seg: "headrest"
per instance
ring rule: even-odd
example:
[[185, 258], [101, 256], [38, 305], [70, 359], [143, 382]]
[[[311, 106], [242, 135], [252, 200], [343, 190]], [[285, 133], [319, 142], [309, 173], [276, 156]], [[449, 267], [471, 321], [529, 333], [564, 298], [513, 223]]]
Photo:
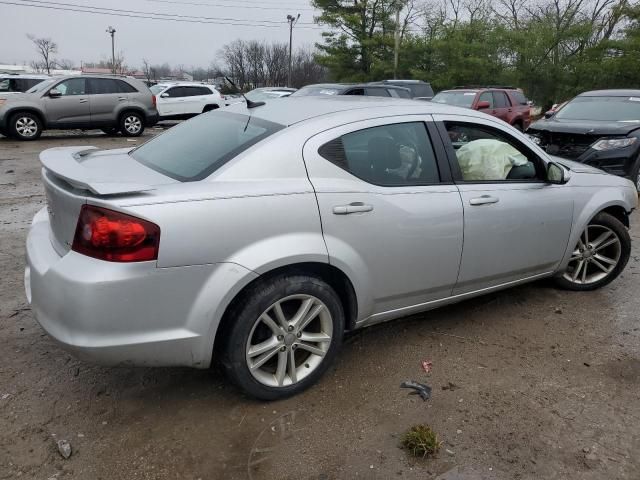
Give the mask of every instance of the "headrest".
[[385, 169], [396, 169], [402, 166], [402, 160], [400, 154], [400, 149], [394, 140], [388, 137], [373, 137], [368, 142], [368, 155], [374, 170]]

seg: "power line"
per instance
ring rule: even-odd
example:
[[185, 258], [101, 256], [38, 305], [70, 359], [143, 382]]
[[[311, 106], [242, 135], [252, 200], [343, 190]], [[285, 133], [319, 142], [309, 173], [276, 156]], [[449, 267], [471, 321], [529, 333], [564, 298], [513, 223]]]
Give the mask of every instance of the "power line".
[[231, 5], [215, 3], [207, 3], [187, 1], [169, 0], [143, 0], [148, 2], [168, 4], [187, 5], [211, 7], [236, 8], [266, 10], [272, 10], [283, 11], [289, 9], [293, 9], [309, 11], [316, 11], [316, 9], [304, 7], [274, 6], [266, 6], [253, 4], [247, 5], [241, 5], [235, 4]]
[[[156, 14], [150, 12], [146, 15], [130, 14], [124, 10], [120, 13], [109, 11], [97, 11], [94, 9], [100, 7], [79, 7], [84, 9], [57, 6], [57, 4], [48, 5], [36, 4], [31, 4], [23, 2], [0, 0], [0, 4], [16, 6], [37, 8], [60, 11], [66, 11], [110, 16], [153, 20], [168, 21], [183, 23], [211, 24], [237, 26], [276, 28], [280, 28], [287, 22], [279, 22], [272, 24], [265, 24], [264, 21], [255, 21], [246, 24], [247, 20], [235, 22], [204, 20], [200, 20], [196, 17], [192, 18], [179, 18], [173, 17], [151, 16]], [[324, 30], [324, 28], [309, 25], [299, 27], [305, 29]], [[93, 8], [93, 10], [86, 9]]]
[[[224, 17], [210, 17], [190, 15], [172, 14], [157, 12], [140, 11], [109, 8], [103, 7], [88, 6], [71, 3], [37, 0], [27, 0], [29, 3], [42, 4], [49, 6], [59, 6], [79, 8], [101, 12], [105, 11], [141, 15], [192, 19], [218, 21], [246, 22], [252, 20]], [[282, 21], [260, 20], [256, 22], [263, 23], [282, 24]], [[307, 25], [315, 25], [312, 23], [306, 22]]]

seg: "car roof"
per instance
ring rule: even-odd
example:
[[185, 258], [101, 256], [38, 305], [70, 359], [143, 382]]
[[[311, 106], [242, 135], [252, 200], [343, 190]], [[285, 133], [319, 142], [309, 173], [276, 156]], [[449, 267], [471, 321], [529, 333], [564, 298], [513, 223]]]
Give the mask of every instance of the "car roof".
[[382, 97], [354, 96], [295, 96], [275, 99], [266, 101], [265, 105], [248, 109], [244, 103], [236, 104], [226, 107], [225, 111], [244, 114], [249, 114], [257, 118], [287, 126], [324, 116], [349, 111], [354, 121], [363, 120], [379, 116], [389, 116], [411, 114], [458, 114], [468, 116], [485, 116], [477, 112], [463, 108], [429, 102], [418, 102], [414, 100]]
[[388, 83], [392, 84], [396, 83], [401, 84], [399, 83], [410, 84], [428, 84], [430, 83], [422, 80], [406, 79], [386, 79], [388, 80], [384, 80], [380, 83]]
[[640, 89], [605, 89], [603, 90], [596, 90], [592, 91], [584, 92], [577, 96], [583, 97], [610, 96], [630, 97], [631, 96], [640, 97]]
[[381, 83], [376, 83], [373, 82], [369, 83], [331, 83], [311, 84], [301, 88], [327, 88], [340, 89], [344, 90], [350, 88], [388, 88], [392, 89], [409, 90], [405, 87], [398, 86]]
[[159, 82], [154, 85], [155, 86], [167, 86], [165, 87], [174, 86], [203, 86], [215, 88], [215, 86], [213, 85], [198, 82], [176, 81], [174, 82]]

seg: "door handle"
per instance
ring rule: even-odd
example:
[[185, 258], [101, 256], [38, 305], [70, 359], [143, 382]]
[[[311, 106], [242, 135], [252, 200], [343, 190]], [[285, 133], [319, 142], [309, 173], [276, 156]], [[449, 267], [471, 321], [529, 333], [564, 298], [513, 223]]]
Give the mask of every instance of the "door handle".
[[365, 204], [361, 202], [353, 202], [348, 205], [335, 206], [333, 209], [333, 213], [337, 215], [345, 215], [355, 213], [360, 213], [369, 212], [373, 210], [373, 206], [371, 205]]
[[470, 205], [475, 206], [481, 205], [498, 203], [499, 202], [499, 198], [488, 195], [482, 195], [481, 197], [473, 198], [469, 201]]
[[84, 103], [88, 102], [88, 99], [81, 99], [80, 98], [79, 103]]
[[125, 101], [128, 100], [124, 97], [120, 97], [119, 96], [118, 101]]

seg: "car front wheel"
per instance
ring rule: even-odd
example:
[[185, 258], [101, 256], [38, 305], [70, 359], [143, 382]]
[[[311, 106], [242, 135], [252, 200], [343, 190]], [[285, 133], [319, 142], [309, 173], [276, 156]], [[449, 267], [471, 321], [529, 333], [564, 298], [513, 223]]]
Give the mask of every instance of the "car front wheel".
[[144, 129], [144, 119], [141, 114], [133, 112], [127, 112], [121, 117], [120, 126], [120, 130], [122, 134], [128, 137], [135, 137], [139, 136], [143, 133]]
[[580, 291], [593, 290], [608, 284], [616, 278], [625, 267], [629, 259], [631, 248], [630, 236], [624, 225], [616, 218], [606, 213], [600, 213], [593, 219], [582, 233], [574, 249], [569, 263], [565, 272], [556, 279], [559, 286], [566, 289]]
[[42, 132], [42, 124], [38, 116], [28, 112], [22, 112], [14, 115], [11, 119], [9, 125], [9, 133], [16, 139], [29, 141], [38, 139]]
[[344, 329], [344, 315], [340, 299], [330, 286], [318, 278], [301, 275], [283, 275], [258, 284], [248, 291], [226, 319], [226, 331], [222, 332], [224, 340], [222, 364], [231, 380], [243, 390], [253, 396], [265, 400], [274, 400], [297, 394], [317, 381], [334, 359], [341, 343]]

